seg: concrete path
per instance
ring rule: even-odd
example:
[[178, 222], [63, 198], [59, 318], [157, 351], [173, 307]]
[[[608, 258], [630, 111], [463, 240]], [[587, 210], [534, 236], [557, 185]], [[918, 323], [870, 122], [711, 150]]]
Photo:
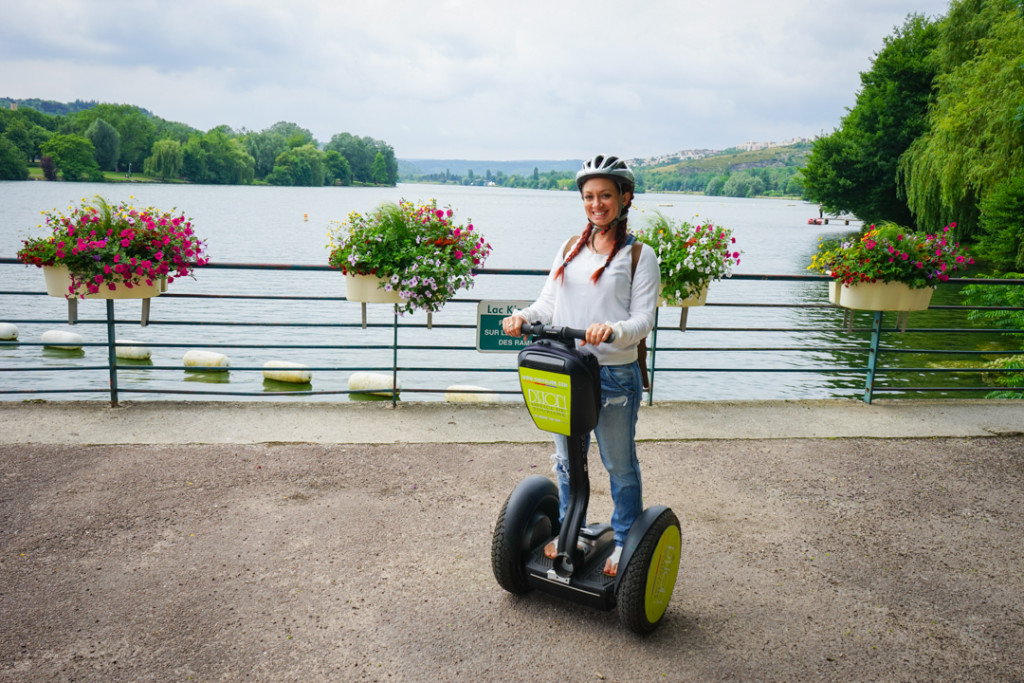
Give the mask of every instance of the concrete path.
[[[0, 402], [0, 443], [116, 444], [121, 443], [170, 444], [193, 443], [447, 443], [548, 442], [548, 436], [535, 428], [523, 404], [514, 402], [484, 405], [404, 402], [393, 408], [389, 402], [369, 403], [170, 402], [124, 402], [115, 409], [102, 402]], [[852, 399], [778, 402], [664, 402], [642, 407], [638, 430], [640, 440], [975, 436], [1024, 434], [1024, 401], [877, 401], [870, 405]]]
[[[633, 636], [612, 614], [585, 609], [536, 593], [517, 598], [505, 593], [492, 578], [490, 548], [493, 526], [508, 492], [527, 475], [549, 473], [551, 447], [518, 406], [293, 404], [133, 403], [115, 409], [90, 403], [0, 403], [0, 681], [530, 681], [550, 677], [568, 681], [872, 681], [907, 680], [1020, 681], [1024, 665], [1024, 571], [1019, 557], [1024, 531], [1024, 449], [1020, 403], [916, 402], [884, 403], [830, 402], [668, 404], [643, 409], [639, 450], [647, 504], [667, 504], [679, 516], [684, 544], [676, 590], [660, 628], [648, 637]], [[607, 519], [611, 509], [607, 478], [592, 453], [592, 519]]]

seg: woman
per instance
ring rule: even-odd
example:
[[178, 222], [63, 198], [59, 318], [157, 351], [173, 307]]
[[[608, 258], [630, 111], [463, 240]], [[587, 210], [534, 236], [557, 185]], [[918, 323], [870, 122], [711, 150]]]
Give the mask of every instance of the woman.
[[[635, 442], [635, 428], [642, 395], [642, 381], [638, 363], [637, 345], [651, 333], [660, 286], [659, 268], [653, 249], [645, 244], [639, 246], [639, 258], [633, 261], [633, 237], [627, 230], [628, 211], [635, 191], [635, 178], [625, 162], [613, 156], [599, 155], [584, 163], [576, 177], [588, 222], [582, 234], [565, 242], [557, 253], [538, 301], [502, 320], [504, 333], [521, 337], [523, 322], [541, 322], [587, 330], [580, 350], [594, 354], [601, 365], [602, 407], [595, 433], [603, 463], [609, 474], [614, 510], [611, 520], [616, 548], [603, 567], [605, 575], [616, 576], [623, 543], [631, 525], [642, 510], [642, 487]], [[569, 493], [567, 437], [555, 435], [554, 470], [557, 474], [560, 499], [560, 519], [564, 519]], [[546, 557], [556, 557], [555, 539], [545, 547]]]

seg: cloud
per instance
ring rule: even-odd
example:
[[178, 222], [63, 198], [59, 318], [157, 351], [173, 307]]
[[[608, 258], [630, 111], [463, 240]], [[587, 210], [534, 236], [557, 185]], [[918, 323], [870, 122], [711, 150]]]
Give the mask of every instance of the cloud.
[[786, 0], [774, 3], [743, 0], [626, 3], [609, 1], [485, 3], [452, 0], [430, 3], [396, 0], [372, 2], [189, 0], [166, 3], [153, 0], [51, 0], [42, 4], [0, 0], [5, 20], [0, 29], [0, 95], [61, 100], [87, 99], [138, 104], [160, 116], [205, 130], [220, 124], [259, 130], [281, 120], [295, 121], [324, 141], [342, 131], [388, 140], [400, 157], [527, 158], [574, 158], [607, 148], [628, 156], [652, 155], [687, 148], [720, 148], [748, 140], [810, 136], [833, 129], [854, 99], [860, 76], [886, 36], [912, 12], [941, 16], [949, 9], [945, 0]]

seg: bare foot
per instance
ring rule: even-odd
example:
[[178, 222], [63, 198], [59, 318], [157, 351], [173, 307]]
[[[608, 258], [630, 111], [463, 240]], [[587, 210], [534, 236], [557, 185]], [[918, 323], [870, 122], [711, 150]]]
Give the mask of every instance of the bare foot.
[[546, 558], [551, 559], [555, 559], [557, 556], [557, 538], [551, 540], [544, 548], [544, 554]]
[[616, 546], [614, 551], [607, 559], [603, 571], [606, 576], [613, 577], [617, 576], [619, 562], [621, 557], [622, 547], [620, 546]]

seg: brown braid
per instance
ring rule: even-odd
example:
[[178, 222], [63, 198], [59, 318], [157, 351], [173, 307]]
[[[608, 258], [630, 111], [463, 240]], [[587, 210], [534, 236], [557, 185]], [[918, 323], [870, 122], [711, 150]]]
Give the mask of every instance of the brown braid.
[[561, 265], [555, 273], [554, 279], [564, 281], [564, 271], [569, 262], [576, 256], [584, 244], [588, 241], [593, 230], [593, 225], [588, 222], [587, 226], [575, 244], [570, 253], [566, 255]]
[[625, 243], [627, 232], [627, 222], [626, 209], [624, 209], [618, 222], [617, 220], [615, 242], [604, 264], [592, 275], [591, 280], [596, 284], [598, 280], [617, 253]]

